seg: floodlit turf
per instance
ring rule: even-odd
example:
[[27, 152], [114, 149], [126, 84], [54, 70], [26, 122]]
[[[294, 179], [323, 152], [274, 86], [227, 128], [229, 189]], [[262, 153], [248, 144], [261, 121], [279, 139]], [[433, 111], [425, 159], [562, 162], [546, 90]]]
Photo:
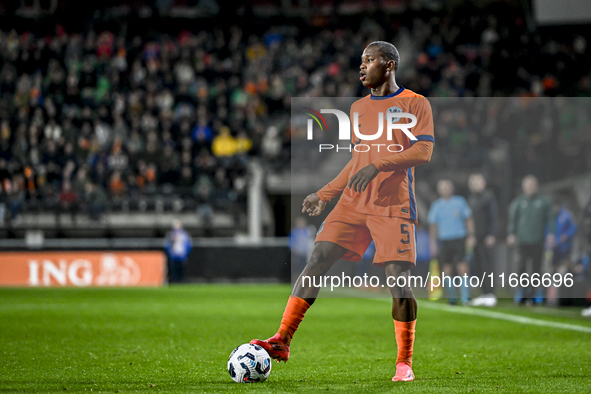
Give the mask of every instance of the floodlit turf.
[[[381, 299], [320, 299], [309, 311], [293, 341], [291, 359], [287, 364], [274, 364], [269, 380], [261, 384], [237, 384], [231, 381], [226, 368], [227, 357], [233, 348], [256, 337], [267, 337], [275, 333], [290, 289], [282, 285], [204, 285], [149, 289], [0, 289], [0, 392], [187, 392], [291, 392], [446, 393], [477, 392], [538, 393], [561, 392], [576, 393], [591, 392], [591, 333], [540, 326], [456, 313], [426, 306], [427, 300], [420, 303], [414, 370], [418, 380], [410, 383], [394, 383], [389, 381], [394, 373], [395, 344], [389, 301]], [[525, 315], [531, 318], [591, 327], [591, 321], [577, 318], [574, 310], [556, 313], [507, 307], [493, 309], [497, 312]]]

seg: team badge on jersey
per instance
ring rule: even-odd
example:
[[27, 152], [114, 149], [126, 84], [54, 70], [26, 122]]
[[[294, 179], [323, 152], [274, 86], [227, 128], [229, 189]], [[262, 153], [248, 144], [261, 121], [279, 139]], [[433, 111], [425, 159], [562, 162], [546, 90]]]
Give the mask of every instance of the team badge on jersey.
[[325, 222], [323, 221], [318, 231], [317, 230], [317, 235], [321, 233], [319, 232], [322, 232], [323, 228], [324, 228]]
[[[395, 106], [387, 109], [385, 116], [386, 122], [388, 119], [388, 114], [391, 113], [401, 113], [402, 111], [403, 110], [399, 107]], [[400, 119], [400, 117], [393, 117], [392, 120], [392, 122], [398, 122]]]

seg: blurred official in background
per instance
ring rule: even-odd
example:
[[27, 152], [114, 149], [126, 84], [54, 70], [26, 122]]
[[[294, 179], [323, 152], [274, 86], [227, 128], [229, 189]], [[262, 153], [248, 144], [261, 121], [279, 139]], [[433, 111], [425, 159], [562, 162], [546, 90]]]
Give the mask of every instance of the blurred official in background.
[[[474, 247], [475, 240], [474, 223], [471, 209], [464, 197], [454, 195], [454, 186], [450, 180], [440, 180], [437, 185], [437, 189], [440, 196], [431, 206], [428, 215], [428, 220], [430, 227], [431, 252], [438, 257], [440, 266], [446, 275], [457, 275], [462, 276], [468, 273], [469, 269], [466, 258], [466, 250]], [[447, 281], [442, 284], [447, 290], [450, 304], [455, 304], [456, 300], [455, 288]], [[460, 292], [462, 303], [466, 304], [469, 300], [469, 290], [468, 283], [464, 279]]]
[[166, 235], [165, 248], [168, 258], [168, 279], [169, 283], [177, 283], [183, 281], [186, 262], [192, 248], [192, 244], [190, 236], [182, 227], [182, 223], [178, 219], [175, 219], [172, 226], [172, 230]]
[[[532, 175], [527, 175], [522, 182], [523, 194], [512, 201], [509, 212], [507, 245], [512, 246], [517, 244], [519, 253], [518, 270], [519, 275], [537, 273], [541, 275], [544, 247], [545, 240], [550, 248], [554, 247], [555, 222], [550, 199], [538, 193], [538, 179]], [[531, 287], [525, 289], [519, 288], [515, 296], [515, 303], [524, 303], [531, 298], [536, 304], [540, 304], [544, 301], [542, 293]], [[528, 270], [528, 264], [531, 264], [531, 270]]]
[[[494, 271], [491, 255], [492, 249], [496, 242], [498, 205], [495, 196], [491, 191], [486, 189], [487, 184], [483, 175], [479, 173], [474, 173], [469, 178], [469, 188], [471, 193], [468, 199], [469, 204], [472, 210], [475, 229], [476, 244], [473, 251], [472, 257], [472, 273], [480, 277], [485, 271], [487, 276]], [[482, 299], [492, 300], [495, 299], [494, 290], [490, 281], [485, 280], [482, 286], [482, 293], [478, 300]], [[480, 304], [477, 300], [473, 300], [474, 305]]]

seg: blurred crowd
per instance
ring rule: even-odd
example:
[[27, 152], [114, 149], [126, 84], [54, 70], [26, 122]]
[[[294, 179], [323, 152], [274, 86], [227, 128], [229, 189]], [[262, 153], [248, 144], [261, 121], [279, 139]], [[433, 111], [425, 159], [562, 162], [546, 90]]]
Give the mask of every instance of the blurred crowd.
[[249, 86], [242, 86], [236, 75], [242, 65], [242, 58], [223, 63], [207, 51], [235, 49], [240, 39], [239, 31], [232, 34], [234, 45], [204, 33], [196, 36], [188, 33], [158, 42], [147, 42], [138, 37], [128, 41], [109, 32], [67, 35], [63, 30], [51, 38], [13, 32], [0, 33], [1, 66], [0, 71], [0, 179], [10, 218], [14, 218], [22, 208], [69, 210], [87, 209], [90, 216], [97, 219], [106, 207], [136, 205], [138, 209], [149, 209], [151, 196], [173, 194], [192, 198], [204, 214], [217, 208], [231, 211], [231, 205], [244, 201], [248, 152], [252, 149], [254, 136], [264, 130], [260, 102], [249, 97]]
[[[211, 30], [145, 36], [90, 29], [82, 33], [68, 32], [60, 25], [52, 35], [0, 30], [0, 204], [6, 218], [14, 218], [23, 210], [85, 211], [96, 220], [106, 209], [198, 209], [202, 216], [209, 219], [215, 210], [234, 211], [244, 210], [249, 158], [255, 156], [263, 159], [269, 171], [288, 171], [290, 160], [290, 96], [358, 96], [367, 93], [358, 82], [359, 57], [367, 42], [383, 39], [397, 43], [402, 57], [398, 79], [401, 84], [424, 95], [433, 97], [519, 95], [523, 96], [584, 95], [591, 91], [590, 55], [586, 39], [580, 34], [552, 40], [526, 28], [523, 17], [506, 15], [501, 19], [486, 15], [451, 15], [444, 17], [411, 17], [399, 22], [380, 23], [368, 17], [357, 28], [339, 27], [304, 29], [270, 25], [263, 34], [251, 34], [249, 28], [233, 26]], [[490, 149], [481, 136], [469, 137], [466, 129], [440, 134], [437, 143], [454, 147], [459, 158], [480, 157], [474, 148]], [[524, 145], [539, 146], [540, 139], [526, 133]]]

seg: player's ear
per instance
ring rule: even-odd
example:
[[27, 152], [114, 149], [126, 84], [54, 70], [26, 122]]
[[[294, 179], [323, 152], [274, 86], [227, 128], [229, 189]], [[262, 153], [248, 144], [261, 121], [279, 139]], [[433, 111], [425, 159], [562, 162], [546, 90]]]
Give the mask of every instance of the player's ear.
[[395, 71], [395, 61], [393, 60], [389, 60], [387, 63], [387, 71]]

